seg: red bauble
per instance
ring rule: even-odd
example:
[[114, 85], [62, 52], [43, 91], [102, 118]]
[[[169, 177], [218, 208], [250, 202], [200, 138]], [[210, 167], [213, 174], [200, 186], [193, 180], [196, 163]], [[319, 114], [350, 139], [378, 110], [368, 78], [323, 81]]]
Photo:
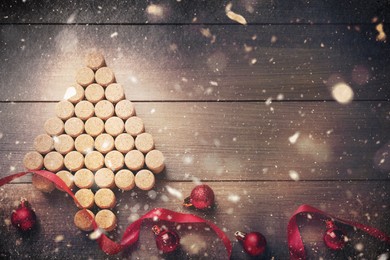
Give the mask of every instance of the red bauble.
[[35, 213], [28, 205], [28, 203], [26, 199], [22, 199], [20, 204], [18, 208], [12, 212], [11, 218], [11, 222], [13, 226], [24, 232], [28, 231], [34, 228], [34, 227], [36, 223], [36, 217]]
[[340, 250], [345, 247], [346, 241], [346, 237], [344, 231], [343, 231], [335, 226], [335, 224], [331, 221], [327, 221], [326, 223], [327, 227], [327, 230], [323, 238], [325, 243], [327, 247], [333, 250]]
[[213, 190], [207, 185], [203, 184], [204, 185], [197, 185], [192, 191], [190, 197], [186, 198], [183, 205], [187, 207], [191, 207], [192, 206], [198, 209], [202, 210], [211, 208], [214, 204], [214, 200], [215, 198]]
[[237, 240], [241, 242], [246, 253], [252, 256], [258, 256], [264, 253], [266, 248], [267, 243], [265, 238], [261, 233], [257, 232], [252, 232], [247, 234], [243, 232], [238, 231], [234, 233]]
[[152, 227], [152, 231], [155, 233], [156, 237], [156, 243], [157, 247], [162, 253], [167, 254], [173, 252], [179, 247], [180, 243], [180, 238], [176, 232], [167, 230], [160, 229], [160, 228], [156, 225]]

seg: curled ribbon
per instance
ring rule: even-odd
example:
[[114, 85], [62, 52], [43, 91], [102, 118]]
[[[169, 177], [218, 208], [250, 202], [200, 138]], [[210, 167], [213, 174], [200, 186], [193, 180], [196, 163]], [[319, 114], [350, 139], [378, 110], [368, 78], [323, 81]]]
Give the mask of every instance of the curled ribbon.
[[384, 242], [390, 245], [390, 237], [385, 234], [379, 230], [375, 228], [361, 224], [357, 222], [349, 221], [338, 218], [331, 215], [313, 207], [309, 205], [303, 204], [295, 211], [289, 221], [287, 229], [288, 237], [288, 243], [290, 255], [290, 260], [306, 260], [306, 255], [304, 245], [301, 237], [297, 222], [297, 218], [300, 214], [305, 213], [310, 213], [319, 214], [325, 216], [325, 217], [334, 219], [335, 221], [355, 227]]
[[[163, 208], [155, 208], [144, 215], [127, 227], [120, 242], [118, 243], [113, 241], [104, 234], [101, 234], [97, 240], [102, 251], [109, 255], [113, 255], [118, 253], [137, 242], [139, 238], [141, 225], [144, 220], [148, 219], [152, 219], [153, 221], [160, 220], [182, 224], [187, 223], [204, 223], [211, 227], [213, 230], [222, 241], [226, 249], [228, 255], [228, 259], [230, 259], [232, 250], [232, 246], [230, 241], [224, 232], [218, 228], [215, 224], [209, 221], [192, 214], [179, 213]], [[80, 204], [73, 193], [62, 180], [58, 176], [51, 172], [43, 170], [33, 170], [28, 172], [20, 172], [0, 179], [0, 187], [12, 181], [29, 173], [34, 173], [54, 183], [59, 188], [69, 194], [80, 208]], [[93, 217], [84, 209], [88, 216], [91, 220], [95, 231], [99, 228], [98, 227]]]

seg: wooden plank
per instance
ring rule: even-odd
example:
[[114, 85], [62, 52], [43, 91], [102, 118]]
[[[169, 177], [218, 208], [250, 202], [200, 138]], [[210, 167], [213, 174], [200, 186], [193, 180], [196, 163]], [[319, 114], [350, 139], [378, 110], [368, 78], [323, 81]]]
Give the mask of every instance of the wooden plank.
[[[263, 101], [269, 98], [288, 100], [332, 100], [331, 89], [334, 79], [348, 83], [353, 90], [355, 100], [386, 100], [390, 98], [389, 81], [386, 76], [389, 70], [390, 49], [388, 45], [375, 41], [376, 33], [373, 25], [361, 26], [358, 31], [346, 25], [297, 26], [289, 25], [259, 26], [203, 26], [199, 25], [177, 26], [92, 26], [74, 26], [58, 25], [22, 26], [0, 25], [2, 47], [0, 54], [2, 75], [0, 79], [0, 101], [56, 101], [62, 99], [65, 89], [74, 82], [74, 77], [78, 68], [82, 66], [84, 56], [89, 48], [94, 47], [104, 50], [108, 65], [113, 68], [118, 81], [128, 89], [131, 99], [140, 101], [149, 100], [256, 100]], [[207, 30], [216, 37], [215, 41], [202, 35], [201, 30]]]
[[[160, 178], [172, 180], [190, 180], [197, 178], [204, 180], [342, 180], [389, 179], [388, 146], [390, 127], [387, 120], [390, 109], [389, 102], [353, 102], [347, 105], [341, 105], [334, 102], [275, 102], [268, 105], [262, 102], [135, 102], [138, 117], [144, 120], [147, 132], [153, 135], [158, 149], [165, 153], [167, 170]], [[54, 103], [2, 103], [0, 107], [1, 137], [0, 142], [0, 175], [4, 176], [13, 171], [23, 170], [22, 161], [24, 154], [31, 149], [34, 138], [39, 134], [44, 132], [43, 127], [45, 121], [54, 115]]]
[[[389, 204], [389, 182], [368, 181], [364, 182], [331, 182], [222, 182], [208, 183], [214, 189], [217, 206], [213, 211], [206, 213], [183, 209], [181, 205], [182, 198], [168, 192], [168, 188], [176, 191], [184, 197], [188, 195], [194, 184], [178, 182], [159, 182], [153, 194], [137, 191], [117, 195], [120, 203], [116, 208], [119, 227], [112, 235], [118, 242], [127, 225], [151, 209], [157, 207], [167, 208], [176, 211], [196, 214], [215, 223], [224, 230], [233, 243], [233, 259], [247, 259], [240, 246], [234, 239], [234, 231], [239, 230], [244, 232], [257, 231], [263, 233], [268, 241], [267, 259], [288, 259], [288, 252], [286, 232], [288, 220], [297, 207], [303, 203], [311, 205], [336, 216], [376, 227], [389, 235], [390, 231], [388, 208]], [[154, 244], [153, 236], [150, 230], [151, 224], [146, 223], [142, 231], [139, 242], [132, 250], [118, 256], [107, 257], [99, 250], [97, 244], [75, 228], [72, 223], [73, 215], [77, 210], [70, 198], [57, 191], [47, 195], [38, 192], [29, 184], [14, 184], [2, 187], [0, 194], [2, 200], [0, 214], [0, 235], [1, 241], [0, 252], [11, 258], [30, 257], [44, 259], [56, 257], [61, 259], [68, 258], [117, 259], [118, 257], [148, 259], [153, 257], [160, 258]], [[326, 249], [322, 241], [322, 235], [325, 229], [325, 224], [314, 215], [312, 219], [301, 223], [301, 229], [309, 259], [328, 259], [353, 257], [362, 254], [368, 259], [375, 259], [389, 248], [381, 242], [347, 226], [342, 226], [350, 239], [350, 243], [345, 250], [339, 253], [333, 253]], [[34, 207], [40, 223], [38, 231], [27, 237], [17, 233], [13, 227], [8, 225], [9, 215], [21, 196], [27, 198]], [[213, 259], [227, 259], [222, 246], [214, 234], [203, 230], [204, 226], [191, 225], [192, 229], [187, 231], [187, 225], [183, 225], [178, 232], [182, 238], [191, 234], [207, 242], [207, 255]], [[63, 236], [63, 241], [55, 242], [56, 236]], [[183, 252], [180, 259], [188, 258]], [[363, 245], [361, 251], [354, 249], [361, 247], [356, 245]], [[201, 253], [200, 258], [206, 257]]]
[[388, 21], [389, 15], [389, 3], [385, 0], [377, 1], [370, 3], [361, 0], [347, 1], [328, 0], [322, 1], [318, 0], [310, 1], [299, 0], [291, 1], [276, 1], [272, 0], [262, 1], [176, 1], [111, 1], [107, 0], [101, 1], [76, 1], [71, 3], [60, 1], [22, 1], [6, 0], [1, 2], [0, 9], [0, 22], [7, 23], [96, 23], [102, 24], [107, 23], [228, 23], [235, 23], [226, 16], [226, 6], [232, 2], [231, 10], [244, 16], [248, 23], [370, 23], [375, 16], [381, 21]]

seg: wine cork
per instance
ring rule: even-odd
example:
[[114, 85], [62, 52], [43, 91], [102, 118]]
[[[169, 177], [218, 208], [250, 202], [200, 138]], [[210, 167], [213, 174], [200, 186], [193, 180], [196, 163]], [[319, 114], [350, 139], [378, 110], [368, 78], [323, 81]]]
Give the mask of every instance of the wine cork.
[[140, 151], [144, 153], [147, 153], [153, 149], [154, 149], [154, 141], [152, 135], [148, 133], [142, 133], [135, 138], [135, 147]]
[[95, 142], [95, 149], [104, 154], [108, 153], [108, 152], [113, 150], [114, 146], [114, 139], [111, 135], [103, 133], [96, 137]]
[[144, 167], [144, 157], [143, 153], [137, 150], [132, 150], [128, 152], [125, 157], [125, 163], [128, 169], [133, 170], [131, 171], [136, 171]]
[[[74, 185], [74, 176], [68, 171], [63, 170], [56, 173], [56, 174], [66, 185], [69, 189], [73, 189]], [[63, 190], [58, 187], [56, 187], [60, 190]]]
[[106, 167], [114, 171], [117, 171], [124, 167], [124, 158], [123, 154], [118, 151], [114, 151], [116, 150], [112, 151], [111, 151], [105, 155], [105, 159], [104, 159]]
[[94, 205], [94, 195], [91, 189], [79, 189], [75, 194], [76, 199], [77, 199], [80, 204], [78, 207], [85, 208], [92, 208]]
[[85, 96], [88, 101], [94, 104], [104, 99], [105, 93], [105, 92], [102, 86], [98, 84], [94, 83], [92, 84], [90, 84], [85, 90]]
[[124, 169], [119, 171], [115, 174], [115, 185], [120, 189], [124, 191], [127, 191], [133, 189], [135, 185], [134, 176], [134, 175], [131, 171]]
[[29, 152], [25, 154], [23, 161], [23, 163], [24, 167], [28, 170], [40, 170], [42, 169], [44, 164], [44, 160], [43, 156], [39, 153], [35, 151], [31, 152]]
[[34, 144], [33, 145], [35, 150], [40, 153], [42, 154], [46, 154], [53, 150], [54, 148], [54, 142], [51, 136], [50, 136], [46, 134], [40, 134], [42, 135], [38, 135], [34, 140]]
[[57, 117], [53, 117], [55, 118], [50, 118], [47, 120], [46, 121], [44, 125], [44, 128], [47, 134], [51, 136], [57, 136], [63, 133], [64, 133], [64, 124], [62, 120]]
[[123, 120], [118, 117], [111, 117], [107, 119], [105, 123], [105, 129], [106, 133], [110, 134], [111, 136], [115, 137], [124, 132], [124, 124]]
[[95, 182], [98, 187], [103, 188], [112, 188], [115, 186], [114, 175], [113, 171], [107, 168], [101, 168], [103, 169], [99, 169], [95, 174]]
[[95, 137], [103, 133], [104, 129], [104, 121], [97, 117], [90, 117], [85, 123], [85, 132], [90, 135], [90, 136]]
[[85, 63], [86, 61], [86, 66], [90, 68], [95, 71], [105, 65], [105, 60], [103, 54], [97, 51], [92, 51], [94, 52], [89, 52], [86, 56], [86, 58]]
[[53, 151], [45, 155], [44, 160], [44, 166], [48, 171], [57, 172], [62, 169], [63, 169], [64, 165], [64, 161], [63, 157], [60, 153], [56, 152]]
[[115, 112], [116, 116], [124, 120], [126, 120], [130, 117], [135, 115], [135, 108], [132, 102], [128, 100], [120, 100], [115, 106]]
[[104, 157], [101, 153], [96, 151], [92, 151], [86, 155], [84, 161], [86, 168], [87, 168], [92, 171], [96, 171], [104, 166]]
[[95, 203], [99, 208], [104, 209], [111, 209], [114, 207], [115, 207], [116, 202], [116, 198], [114, 192], [111, 190], [107, 188], [101, 188], [103, 189], [99, 189], [95, 194]]
[[107, 209], [103, 209], [98, 212], [95, 217], [95, 221], [99, 227], [103, 229], [108, 232], [113, 230], [115, 229], [117, 220], [115, 214], [111, 211]]
[[76, 82], [80, 85], [84, 87], [85, 87], [93, 83], [95, 79], [95, 75], [92, 69], [85, 67], [79, 70], [76, 75]]
[[74, 176], [74, 182], [77, 187], [82, 189], [83, 188], [87, 189], [92, 187], [94, 184], [94, 174], [89, 170], [84, 168], [77, 171]]
[[55, 188], [55, 187], [54, 183], [43, 177], [37, 174], [34, 174], [32, 177], [32, 183], [34, 186], [34, 187], [43, 192], [49, 193], [53, 191]]
[[95, 137], [103, 133], [104, 129], [104, 124], [103, 120], [97, 117], [90, 117], [85, 123], [85, 132], [90, 135], [90, 136]]
[[84, 88], [81, 86], [77, 84], [74, 84], [67, 90], [71, 92], [69, 97], [67, 97], [67, 100], [74, 104], [75, 104], [83, 100], [84, 96]]
[[70, 102], [66, 100], [62, 100], [56, 104], [55, 111], [57, 117], [63, 120], [67, 120], [68, 119], [74, 115], [75, 111], [74, 105]]
[[90, 118], [94, 115], [94, 107], [92, 103], [88, 101], [82, 100], [84, 101], [80, 101], [75, 107], [75, 112], [76, 116], [82, 120], [86, 120]]
[[95, 74], [95, 79], [97, 83], [104, 87], [105, 87], [114, 82], [115, 82], [115, 77], [113, 72], [110, 68], [106, 67], [102, 67], [98, 69]]
[[157, 174], [163, 171], [163, 170], [165, 166], [164, 161], [164, 157], [161, 151], [157, 150], [153, 150], [149, 152], [148, 152], [145, 157], [145, 163], [148, 168], [154, 173]]
[[74, 141], [72, 137], [68, 135], [64, 134], [61, 135], [57, 137], [53, 137], [54, 141], [54, 147], [56, 151], [63, 155], [68, 153], [74, 149]]
[[141, 118], [135, 116], [131, 116], [133, 117], [128, 118], [125, 123], [125, 128], [126, 132], [132, 135], [132, 136], [136, 136], [144, 132], [144, 124]]
[[84, 157], [80, 152], [76, 151], [72, 151], [67, 154], [66, 155], [64, 159], [64, 164], [67, 169], [72, 172], [80, 170], [84, 165]]
[[125, 98], [125, 93], [123, 88], [121, 84], [115, 83], [111, 83], [113, 84], [108, 85], [105, 90], [105, 95], [106, 99], [115, 104], [121, 100]]
[[86, 154], [93, 151], [94, 149], [94, 140], [90, 135], [86, 134], [81, 134], [76, 138], [74, 143], [75, 145], [75, 149], [79, 152], [85, 155]]
[[106, 100], [100, 100], [95, 106], [95, 115], [99, 118], [103, 120], [107, 120], [109, 118], [114, 115], [114, 107], [112, 103]]
[[134, 147], [134, 139], [131, 135], [126, 133], [122, 133], [115, 138], [115, 146], [116, 150], [122, 153], [126, 153], [133, 149]]
[[83, 231], [92, 231], [93, 229], [93, 224], [92, 220], [96, 217], [95, 216], [90, 210], [86, 209], [84, 210], [80, 210], [75, 214], [74, 219], [74, 223], [76, 227]]
[[72, 117], [65, 122], [65, 133], [72, 137], [76, 137], [83, 133], [84, 131], [84, 123], [81, 119], [76, 117]]
[[139, 189], [144, 190], [151, 190], [153, 187], [155, 183], [155, 179], [154, 175], [151, 171], [147, 170], [141, 170], [139, 171], [138, 171], [135, 177], [135, 184]]

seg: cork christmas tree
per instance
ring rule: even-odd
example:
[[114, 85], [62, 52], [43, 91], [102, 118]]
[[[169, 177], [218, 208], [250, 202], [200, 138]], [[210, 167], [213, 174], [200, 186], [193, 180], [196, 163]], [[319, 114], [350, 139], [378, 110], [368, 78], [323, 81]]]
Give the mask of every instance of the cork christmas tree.
[[[76, 75], [75, 84], [66, 90], [65, 99], [55, 104], [55, 117], [47, 119], [43, 127], [45, 132], [36, 137], [33, 146], [34, 150], [26, 154], [23, 161], [26, 170], [38, 170], [45, 169], [54, 173], [61, 178], [68, 187], [76, 191], [75, 195], [80, 203], [80, 207], [87, 209], [89, 214], [94, 217], [98, 226], [108, 231], [115, 229], [116, 225], [116, 217], [112, 210], [116, 204], [114, 189], [119, 189], [123, 191], [138, 189], [147, 191], [153, 188], [155, 183], [155, 174], [161, 173], [165, 167], [163, 153], [156, 149], [153, 136], [145, 131], [145, 127], [141, 118], [137, 117], [134, 104], [125, 98], [125, 91], [121, 84], [116, 83], [114, 72], [107, 66], [103, 55], [99, 52], [94, 51], [87, 54], [86, 59], [86, 67], [80, 69]], [[87, 231], [92, 230], [91, 219], [84, 215], [86, 211], [79, 210], [74, 217], [75, 225], [82, 230]], [[32, 182], [36, 188], [44, 192], [52, 192], [55, 188], [53, 183], [37, 175], [33, 175]]]

